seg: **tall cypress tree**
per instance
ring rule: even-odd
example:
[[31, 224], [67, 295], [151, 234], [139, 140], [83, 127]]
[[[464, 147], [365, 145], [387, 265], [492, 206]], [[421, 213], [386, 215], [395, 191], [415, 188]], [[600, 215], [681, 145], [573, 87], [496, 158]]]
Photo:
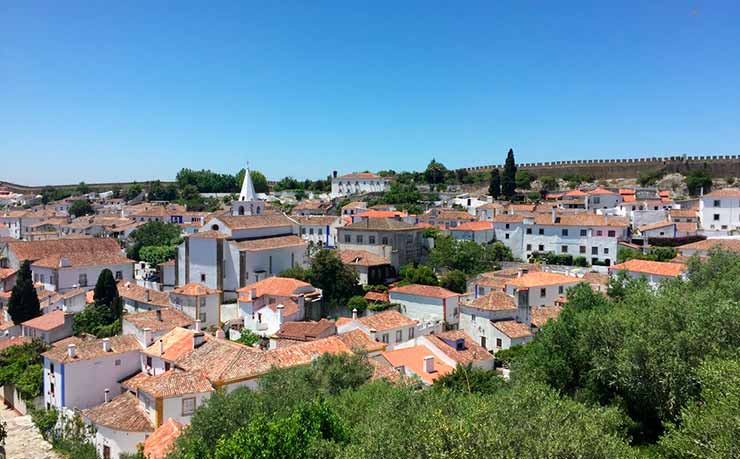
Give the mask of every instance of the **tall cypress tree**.
[[495, 199], [498, 199], [501, 194], [501, 177], [498, 169], [492, 169], [491, 176], [488, 193]]
[[94, 291], [94, 300], [96, 306], [106, 309], [106, 314], [111, 322], [119, 318], [121, 314], [119, 310], [120, 308], [120, 299], [117, 284], [112, 273], [109, 269], [103, 269], [99, 276]]
[[516, 181], [516, 173], [517, 169], [512, 148], [508, 152], [504, 167], [503, 176], [501, 182], [502, 193], [507, 199], [511, 199], [515, 195]]
[[34, 287], [30, 265], [30, 261], [25, 260], [21, 265], [16, 277], [16, 283], [12, 290], [8, 306], [8, 312], [13, 322], [17, 325], [41, 315], [40, 305], [37, 293]]

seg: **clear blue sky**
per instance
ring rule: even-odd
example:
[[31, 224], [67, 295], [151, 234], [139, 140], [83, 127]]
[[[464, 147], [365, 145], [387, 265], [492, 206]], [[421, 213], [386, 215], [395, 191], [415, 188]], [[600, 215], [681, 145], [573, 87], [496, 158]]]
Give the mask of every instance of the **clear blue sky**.
[[659, 154], [740, 154], [740, 5], [739, 1], [539, 2], [511, 1], [455, 2], [413, 1], [189, 2], [99, 2], [8, 0], [0, 2], [0, 179], [33, 184], [160, 178], [169, 179], [182, 167], [234, 172], [248, 161], [272, 179], [287, 175], [318, 178], [337, 170], [422, 169], [433, 156], [449, 167], [500, 163], [511, 146], [519, 161], [609, 158]]

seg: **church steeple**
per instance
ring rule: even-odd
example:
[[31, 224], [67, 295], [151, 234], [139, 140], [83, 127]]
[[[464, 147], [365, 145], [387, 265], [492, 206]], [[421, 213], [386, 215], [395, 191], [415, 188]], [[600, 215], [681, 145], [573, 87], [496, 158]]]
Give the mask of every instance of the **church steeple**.
[[258, 200], [251, 177], [249, 165], [247, 164], [240, 193], [238, 200], [232, 201], [232, 215], [238, 216], [243, 215], [258, 215], [262, 213], [265, 202]]
[[250, 172], [249, 165], [247, 165], [244, 176], [240, 194], [239, 199], [241, 201], [252, 201], [256, 200], [256, 195], [253, 184]]

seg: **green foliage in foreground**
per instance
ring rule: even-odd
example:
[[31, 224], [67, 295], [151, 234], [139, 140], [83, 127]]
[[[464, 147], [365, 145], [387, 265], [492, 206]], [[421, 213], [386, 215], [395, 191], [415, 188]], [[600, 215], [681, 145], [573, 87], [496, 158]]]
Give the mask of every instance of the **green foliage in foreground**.
[[42, 353], [50, 348], [42, 340], [35, 340], [30, 343], [8, 347], [0, 352], [0, 386], [4, 386], [10, 384], [14, 384], [21, 395], [27, 401], [42, 395], [43, 381]]

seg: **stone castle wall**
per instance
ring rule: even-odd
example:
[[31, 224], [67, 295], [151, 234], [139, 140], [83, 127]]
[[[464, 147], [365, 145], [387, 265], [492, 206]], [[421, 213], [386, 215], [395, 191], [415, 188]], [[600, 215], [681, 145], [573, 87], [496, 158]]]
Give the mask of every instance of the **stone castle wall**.
[[[719, 178], [728, 177], [740, 177], [740, 155], [720, 155], [716, 156], [691, 156], [651, 157], [631, 159], [581, 160], [529, 163], [523, 163], [517, 164], [518, 169], [530, 171], [538, 176], [547, 176], [560, 177], [567, 174], [575, 174], [583, 176], [593, 176], [598, 179], [635, 178], [644, 173], [662, 171], [666, 173], [680, 173], [685, 174], [691, 170], [702, 168], [706, 165], [713, 177]], [[462, 168], [469, 172], [482, 172], [489, 171], [495, 168], [503, 169], [503, 164]]]

